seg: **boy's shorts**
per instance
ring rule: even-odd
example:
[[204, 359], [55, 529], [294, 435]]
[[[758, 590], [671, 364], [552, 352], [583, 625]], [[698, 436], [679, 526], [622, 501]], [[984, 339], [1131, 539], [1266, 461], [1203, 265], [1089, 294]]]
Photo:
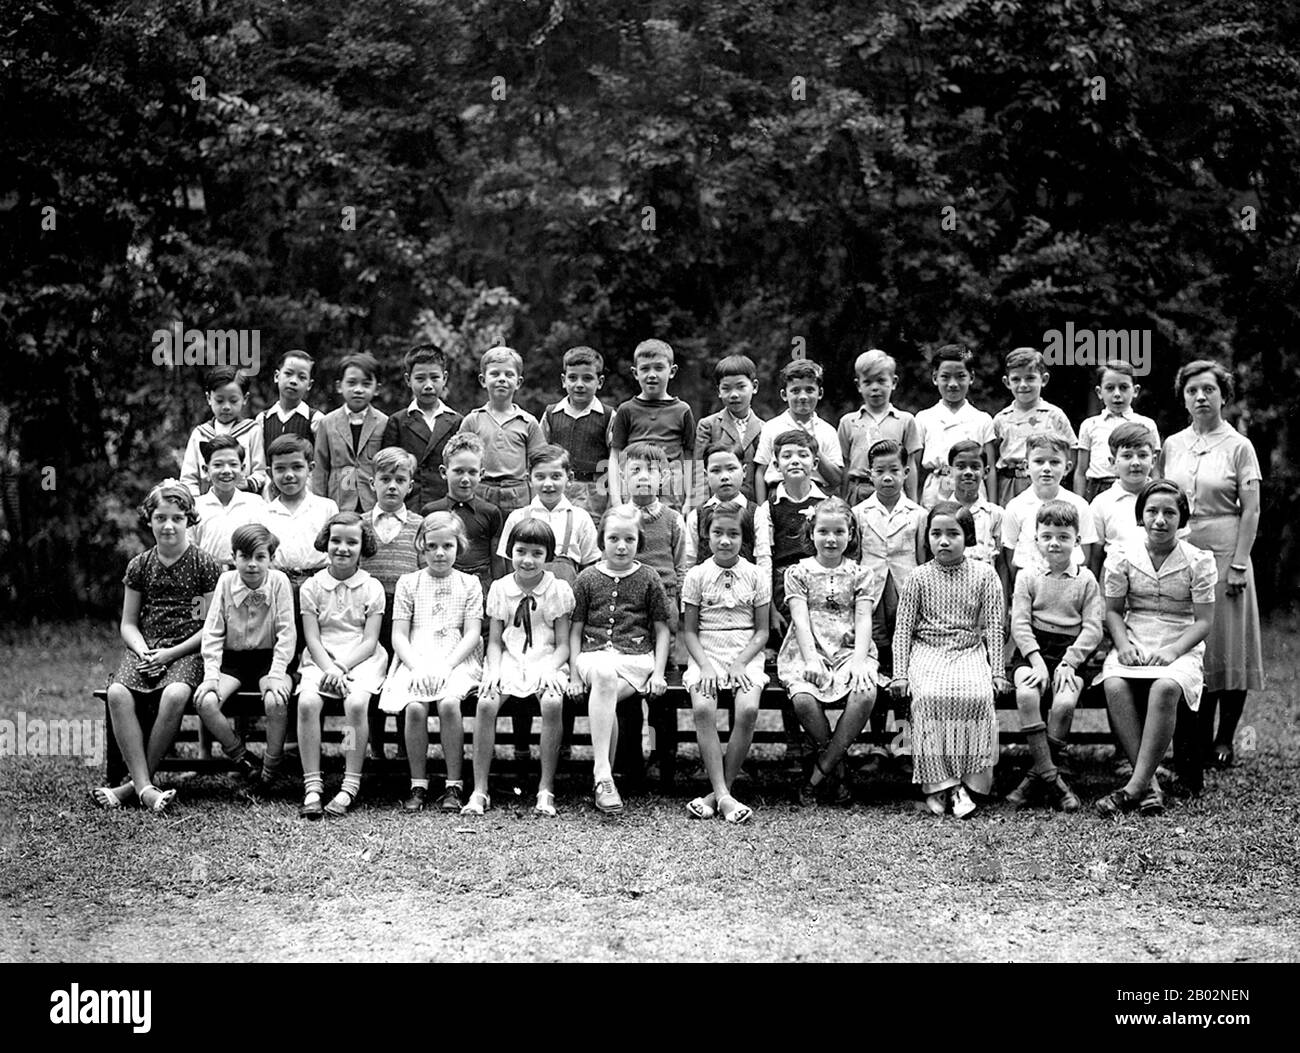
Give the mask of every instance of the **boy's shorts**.
[[[1049, 706], [1053, 692], [1053, 679], [1057, 669], [1069, 648], [1074, 644], [1078, 634], [1072, 636], [1034, 628], [1034, 635], [1039, 647], [1039, 653], [1048, 669], [1048, 680], [1042, 690], [1043, 706]], [[1012, 682], [1017, 669], [1031, 667], [1030, 662], [1018, 652], [1012, 664]], [[1090, 678], [1082, 671], [1090, 665], [1090, 660], [1086, 660], [1076, 672], [1086, 689]]]
[[269, 674], [274, 654], [274, 648], [260, 648], [244, 650], [223, 650], [220, 668], [220, 674], [233, 677], [239, 681], [241, 690], [250, 691], [258, 690], [260, 681]]

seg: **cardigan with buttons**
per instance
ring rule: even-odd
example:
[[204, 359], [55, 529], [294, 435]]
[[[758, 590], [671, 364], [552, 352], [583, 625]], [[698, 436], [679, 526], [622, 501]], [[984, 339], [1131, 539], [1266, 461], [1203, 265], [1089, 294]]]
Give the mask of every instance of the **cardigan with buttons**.
[[582, 623], [581, 652], [609, 649], [625, 654], [646, 654], [654, 651], [654, 622], [669, 622], [668, 599], [658, 573], [639, 562], [632, 572], [621, 577], [613, 577], [595, 565], [582, 571], [573, 586], [575, 602], [572, 618], [574, 623]]

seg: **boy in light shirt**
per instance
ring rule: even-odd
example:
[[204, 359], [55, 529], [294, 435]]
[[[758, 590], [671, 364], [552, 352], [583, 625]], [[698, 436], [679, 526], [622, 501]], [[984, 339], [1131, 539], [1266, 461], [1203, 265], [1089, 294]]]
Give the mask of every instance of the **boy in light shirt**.
[[1006, 357], [1003, 384], [1013, 394], [1013, 402], [998, 412], [993, 419], [995, 438], [998, 446], [997, 471], [997, 490], [988, 496], [1004, 507], [1029, 486], [1025, 449], [1027, 435], [1043, 431], [1052, 432], [1062, 436], [1072, 448], [1077, 441], [1073, 428], [1064, 412], [1044, 399], [1041, 393], [1050, 376], [1041, 352], [1031, 346], [1013, 349]]
[[953, 488], [948, 452], [955, 442], [965, 439], [977, 441], [984, 448], [984, 459], [987, 466], [983, 497], [989, 498], [996, 493], [996, 438], [991, 416], [973, 406], [966, 400], [973, 379], [969, 367], [972, 356], [968, 350], [955, 343], [938, 348], [932, 356], [932, 379], [941, 396], [939, 402], [916, 413], [916, 420], [923, 446], [921, 455], [920, 504], [928, 510], [941, 500], [952, 500]]
[[1018, 572], [1028, 567], [1041, 567], [1046, 564], [1036, 545], [1035, 518], [1039, 507], [1046, 501], [1063, 500], [1075, 507], [1079, 518], [1078, 543], [1073, 549], [1071, 560], [1078, 566], [1087, 566], [1090, 560], [1092, 547], [1098, 540], [1090, 509], [1082, 497], [1062, 488], [1060, 484], [1068, 465], [1069, 441], [1054, 433], [1032, 433], [1026, 440], [1026, 450], [1031, 487], [1010, 501], [1004, 510], [1002, 529], [1002, 543], [1009, 566], [1009, 572], [1012, 585]]
[[196, 498], [195, 508], [201, 518], [197, 524], [189, 528], [190, 541], [208, 554], [224, 569], [233, 569], [234, 563], [231, 545], [231, 533], [240, 526], [262, 521], [267, 504], [260, 494], [243, 490], [246, 450], [234, 435], [225, 434], [216, 436], [206, 443], [206, 475], [211, 485], [209, 490]]
[[897, 384], [895, 359], [879, 349], [872, 349], [859, 356], [855, 363], [855, 373], [863, 404], [861, 408], [841, 418], [837, 431], [845, 468], [844, 496], [849, 505], [857, 505], [872, 493], [871, 471], [868, 454], [874, 443], [886, 439], [896, 442], [900, 447], [906, 472], [904, 492], [910, 501], [916, 502], [922, 444], [914, 416], [892, 406], [891, 398]]
[[771, 492], [784, 478], [777, 460], [775, 440], [792, 429], [802, 430], [813, 440], [814, 464], [811, 482], [828, 494], [837, 494], [843, 481], [843, 461], [838, 434], [833, 426], [817, 414], [817, 408], [823, 393], [823, 368], [810, 359], [795, 359], [782, 367], [780, 395], [788, 407], [786, 411], [763, 424], [754, 458], [757, 467], [755, 485], [755, 502], [762, 506]]
[[1153, 419], [1134, 412], [1131, 404], [1141, 389], [1134, 379], [1135, 371], [1133, 365], [1120, 360], [1112, 360], [1099, 367], [1096, 393], [1102, 404], [1102, 412], [1083, 421], [1075, 444], [1076, 458], [1073, 489], [1090, 501], [1111, 486], [1117, 477], [1108, 440], [1114, 429], [1126, 422], [1145, 426], [1154, 438], [1153, 451], [1158, 454], [1160, 447], [1159, 432]]
[[1155, 434], [1144, 425], [1136, 422], [1124, 422], [1111, 430], [1108, 439], [1110, 458], [1116, 478], [1109, 488], [1099, 493], [1092, 499], [1090, 506], [1100, 543], [1095, 546], [1089, 562], [1090, 569], [1099, 580], [1104, 561], [1112, 546], [1132, 541], [1144, 543], [1145, 531], [1135, 519], [1136, 497], [1152, 478], [1157, 440]]

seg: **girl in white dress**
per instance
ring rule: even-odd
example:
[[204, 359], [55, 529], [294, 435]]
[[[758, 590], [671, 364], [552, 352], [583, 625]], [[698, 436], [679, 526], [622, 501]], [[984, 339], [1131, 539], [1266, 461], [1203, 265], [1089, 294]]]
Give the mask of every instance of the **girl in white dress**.
[[[852, 802], [842, 761], [867, 722], [876, 698], [877, 661], [871, 634], [871, 618], [874, 602], [870, 587], [871, 574], [844, 554], [855, 542], [856, 518], [843, 499], [830, 497], [817, 504], [806, 526], [816, 554], [785, 570], [785, 591], [792, 623], [778, 656], [778, 676], [788, 692], [800, 723], [819, 749], [807, 781], [798, 794], [800, 805], [809, 805], [825, 795], [838, 805]], [[823, 707], [843, 703], [845, 709], [832, 733]]]
[[[315, 548], [328, 554], [329, 564], [306, 581], [299, 589], [305, 646], [301, 661], [297, 724], [305, 794], [299, 815], [316, 820], [324, 813], [344, 817], [358, 798], [369, 729], [367, 716], [370, 699], [383, 683], [388, 655], [377, 642], [386, 602], [382, 584], [358, 564], [375, 553], [378, 541], [370, 528], [356, 512], [335, 513], [324, 525], [315, 540]], [[321, 798], [323, 787], [320, 765], [322, 696], [342, 697], [348, 726], [345, 774], [340, 791], [322, 809]]]
[[563, 732], [563, 697], [568, 685], [569, 627], [575, 600], [570, 585], [545, 567], [556, 558], [556, 539], [550, 525], [540, 518], [517, 519], [506, 540], [505, 550], [511, 559], [514, 573], [492, 582], [485, 610], [490, 623], [487, 657], [477, 703], [474, 739], [474, 790], [461, 813], [482, 814], [492, 806], [488, 791], [490, 766], [494, 756], [497, 715], [504, 701], [515, 707], [529, 707], [536, 698], [542, 717], [540, 779], [534, 811], [545, 816], [555, 816], [554, 781]]
[[1163, 796], [1154, 774], [1173, 737], [1177, 708], [1181, 698], [1193, 712], [1199, 708], [1203, 687], [1203, 655], [1215, 612], [1215, 588], [1218, 578], [1214, 554], [1177, 539], [1177, 532], [1190, 518], [1189, 500], [1180, 486], [1168, 479], [1149, 482], [1137, 497], [1135, 511], [1146, 532], [1146, 543], [1117, 546], [1106, 560], [1103, 577], [1107, 624], [1114, 647], [1105, 661], [1099, 679], [1104, 685], [1112, 727], [1134, 769], [1126, 785], [1100, 799], [1095, 806], [1102, 814], [1111, 816], [1136, 810], [1146, 816], [1163, 812]]
[[[689, 662], [682, 683], [690, 692], [699, 748], [713, 792], [690, 801], [686, 809], [693, 818], [709, 818], [719, 812], [728, 823], [745, 823], [753, 811], [731, 796], [731, 787], [747, 755], [753, 737], [762, 691], [768, 679], [764, 670], [764, 649], [768, 636], [771, 579], [740, 555], [742, 543], [742, 511], [723, 508], [714, 512], [709, 524], [710, 558], [688, 571], [681, 594], [685, 605], [684, 640]], [[717, 728], [717, 703], [720, 689], [730, 689], [735, 697], [731, 731], [724, 760]]]
[[479, 577], [456, 570], [453, 563], [469, 544], [461, 516], [446, 511], [427, 515], [416, 532], [415, 546], [427, 568], [398, 578], [393, 612], [393, 663], [379, 703], [383, 713], [403, 713], [412, 791], [403, 806], [408, 813], [423, 810], [428, 796], [427, 760], [429, 704], [437, 704], [440, 738], [446, 764], [446, 783], [440, 806], [443, 811], [459, 812], [464, 803], [462, 778], [464, 735], [461, 702], [477, 688], [481, 674], [483, 595]]

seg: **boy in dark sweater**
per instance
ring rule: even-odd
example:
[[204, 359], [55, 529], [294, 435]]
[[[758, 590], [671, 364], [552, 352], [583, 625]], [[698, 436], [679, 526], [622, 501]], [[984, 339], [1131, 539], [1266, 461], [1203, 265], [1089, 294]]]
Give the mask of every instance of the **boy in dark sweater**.
[[406, 506], [414, 512], [447, 495], [447, 483], [441, 471], [443, 451], [450, 437], [459, 430], [463, 416], [442, 401], [447, 387], [447, 364], [444, 352], [430, 343], [413, 347], [404, 357], [404, 379], [413, 396], [412, 403], [389, 417], [383, 435], [382, 446], [400, 447], [413, 455], [415, 464]]

